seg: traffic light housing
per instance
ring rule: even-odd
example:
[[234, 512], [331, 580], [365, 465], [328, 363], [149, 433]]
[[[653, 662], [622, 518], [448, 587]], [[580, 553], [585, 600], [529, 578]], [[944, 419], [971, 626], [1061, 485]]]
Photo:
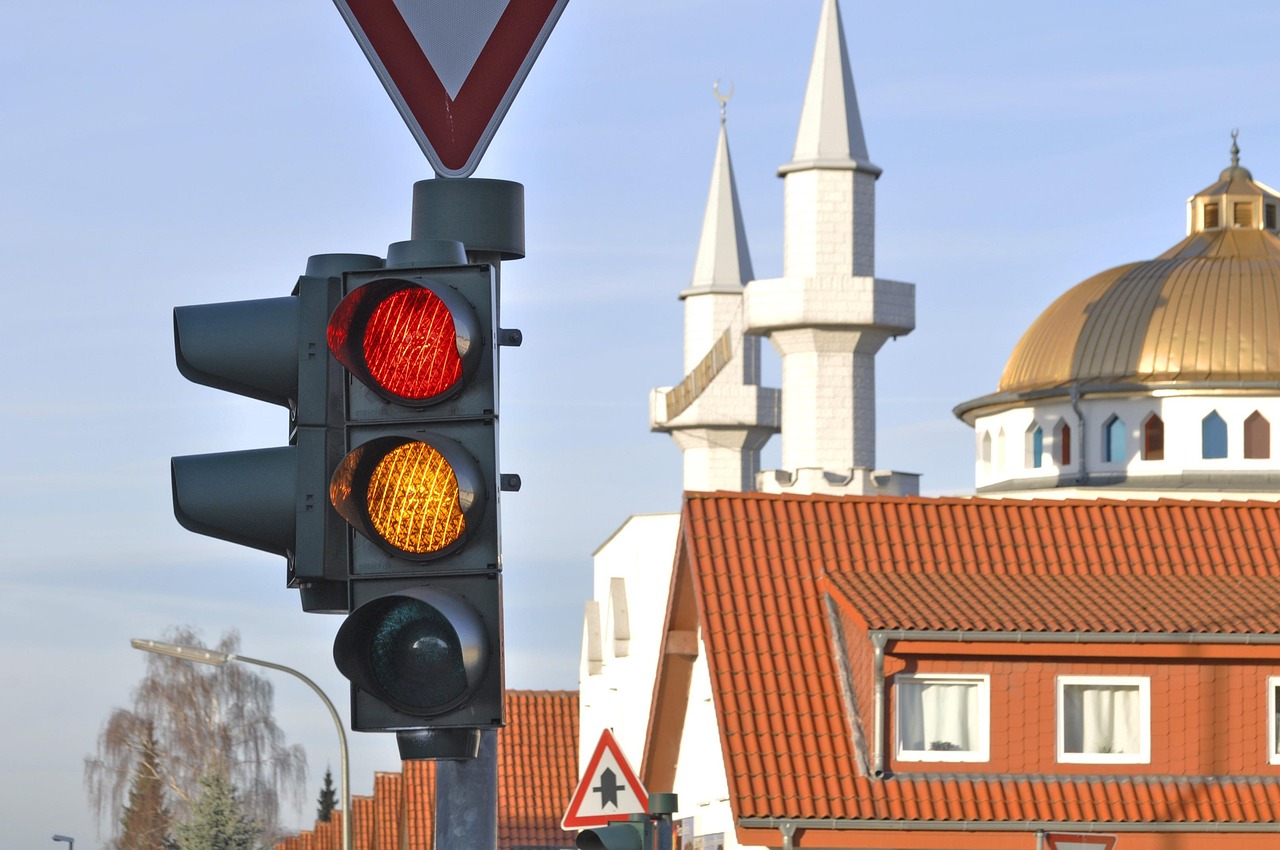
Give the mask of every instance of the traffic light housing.
[[180, 373], [192, 382], [286, 407], [289, 411], [288, 446], [178, 457], [171, 459], [171, 479], [175, 517], [190, 531], [284, 556], [288, 564], [287, 585], [299, 589], [304, 611], [341, 612], [347, 611], [347, 560], [345, 532], [340, 517], [328, 505], [329, 471], [342, 450], [340, 372], [327, 353], [325, 338], [329, 317], [340, 296], [343, 272], [382, 268], [383, 259], [371, 255], [330, 254], [311, 257], [291, 296], [174, 308], [175, 357]]
[[344, 454], [334, 467], [329, 490], [330, 504], [348, 525], [350, 614], [335, 637], [334, 658], [339, 669], [352, 683], [352, 728], [358, 731], [397, 731], [404, 753], [426, 728], [464, 748], [477, 738], [476, 730], [500, 726], [503, 721], [502, 623], [498, 499], [496, 378], [498, 337], [495, 268], [489, 264], [405, 267], [347, 274], [327, 331], [328, 346], [342, 370]]
[[652, 824], [647, 815], [639, 815], [636, 819], [612, 822], [605, 826], [585, 829], [580, 831], [576, 839], [576, 847], [580, 850], [653, 850]]
[[421, 180], [414, 187], [411, 239], [389, 246], [387, 259], [364, 255], [313, 256], [291, 297], [174, 309], [175, 351], [181, 374], [197, 383], [287, 407], [291, 413], [287, 446], [172, 458], [174, 515], [189, 530], [286, 556], [289, 584], [301, 590], [303, 610], [349, 614], [335, 640], [334, 659], [352, 682], [352, 729], [396, 732], [404, 758], [464, 758], [475, 755], [481, 731], [503, 723], [503, 663], [498, 491], [519, 489], [519, 477], [498, 475], [497, 346], [520, 344], [519, 332], [498, 327], [499, 263], [524, 256], [523, 186], [506, 180]]
[[649, 795], [650, 812], [632, 814], [625, 820], [614, 820], [603, 826], [584, 829], [579, 832], [575, 842], [578, 850], [673, 850], [673, 814], [678, 811], [678, 799], [676, 794], [669, 792], [660, 792]]

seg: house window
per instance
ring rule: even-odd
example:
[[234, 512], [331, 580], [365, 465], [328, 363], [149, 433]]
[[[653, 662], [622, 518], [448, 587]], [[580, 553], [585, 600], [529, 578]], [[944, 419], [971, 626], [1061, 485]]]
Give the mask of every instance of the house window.
[[1066, 422], [1062, 422], [1059, 427], [1056, 437], [1056, 441], [1058, 448], [1058, 452], [1059, 464], [1064, 467], [1069, 466], [1071, 462], [1071, 431], [1070, 427]]
[[1164, 431], [1162, 419], [1157, 414], [1151, 414], [1143, 424], [1142, 460], [1164, 460]]
[[1142, 677], [1091, 677], [1063, 676], [1057, 678], [1058, 702], [1057, 745], [1058, 761], [1070, 763], [1150, 763], [1150, 696], [1149, 679]]
[[1225, 421], [1216, 411], [1212, 412], [1202, 420], [1202, 459], [1221, 459], [1227, 457], [1227, 427]]
[[1211, 229], [1219, 227], [1219, 208], [1217, 203], [1206, 203], [1203, 208], [1203, 227], [1206, 229]]
[[984, 432], [981, 439], [980, 446], [980, 458], [983, 465], [988, 468], [992, 465], [992, 438], [990, 432]]
[[1235, 202], [1233, 210], [1233, 215], [1234, 225], [1238, 227], [1249, 227], [1252, 223], [1252, 204], [1247, 202]]
[[1280, 764], [1280, 677], [1269, 677], [1267, 681], [1267, 717], [1268, 739], [1268, 762], [1272, 764]]
[[1127, 458], [1126, 435], [1124, 422], [1117, 415], [1113, 415], [1104, 423], [1104, 461], [1110, 463], [1123, 463]]
[[989, 759], [989, 677], [984, 675], [899, 675], [894, 678], [897, 700], [898, 759], [906, 761], [954, 761], [983, 762]]
[[1244, 421], [1244, 457], [1248, 459], [1270, 459], [1270, 423], [1259, 411], [1255, 411]]
[[1029, 443], [1030, 465], [1032, 468], [1039, 469], [1043, 467], [1044, 447], [1044, 436], [1042, 428], [1037, 424], [1029, 434]]
[[1265, 225], [1267, 229], [1275, 231], [1277, 227], [1277, 209], [1275, 204], [1268, 203], [1265, 207]]

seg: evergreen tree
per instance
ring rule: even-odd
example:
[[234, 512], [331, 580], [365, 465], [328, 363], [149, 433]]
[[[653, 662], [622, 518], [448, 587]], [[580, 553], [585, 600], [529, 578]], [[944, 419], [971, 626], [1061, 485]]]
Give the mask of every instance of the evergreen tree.
[[331, 770], [327, 768], [318, 800], [317, 820], [321, 822], [328, 822], [337, 805], [336, 792], [332, 780]]
[[177, 826], [178, 850], [254, 850], [259, 834], [258, 826], [246, 816], [230, 782], [222, 771], [213, 771], [201, 778], [201, 790], [192, 807], [189, 820]]
[[165, 801], [165, 792], [159, 764], [159, 756], [153, 728], [148, 724], [142, 744], [142, 751], [134, 773], [129, 793], [129, 799], [121, 819], [121, 834], [116, 846], [117, 850], [161, 850], [171, 845], [171, 816]]

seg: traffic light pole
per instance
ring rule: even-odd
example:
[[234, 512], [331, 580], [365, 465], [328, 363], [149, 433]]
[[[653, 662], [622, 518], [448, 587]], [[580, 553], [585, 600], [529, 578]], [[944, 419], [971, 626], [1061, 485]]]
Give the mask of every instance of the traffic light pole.
[[496, 847], [497, 795], [497, 730], [484, 730], [481, 734], [478, 754], [474, 759], [438, 761], [436, 765], [436, 809], [434, 847], [438, 850], [467, 850]]
[[[462, 244], [468, 261], [492, 264], [496, 272], [495, 301], [501, 297], [501, 260], [524, 257], [524, 205], [522, 184], [496, 180], [436, 178], [417, 182], [414, 187], [411, 239], [405, 246], [451, 241]], [[497, 846], [497, 729], [478, 730], [479, 746], [475, 757], [436, 761], [436, 810], [434, 847], [438, 850], [486, 850]], [[498, 345], [519, 343], [519, 333], [495, 328]], [[411, 745], [413, 732], [400, 736], [403, 745]], [[504, 478], [501, 489], [519, 485]]]

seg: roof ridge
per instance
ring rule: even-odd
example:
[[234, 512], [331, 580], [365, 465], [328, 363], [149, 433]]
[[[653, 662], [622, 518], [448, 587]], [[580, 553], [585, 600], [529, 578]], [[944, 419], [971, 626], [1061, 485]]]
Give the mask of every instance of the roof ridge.
[[1212, 507], [1247, 507], [1280, 509], [1280, 501], [1254, 498], [1219, 500], [1172, 495], [1148, 497], [1141, 496], [1105, 497], [1059, 497], [1053, 496], [1026, 498], [1017, 496], [951, 495], [880, 495], [814, 494], [719, 491], [686, 491], [683, 495], [684, 501], [789, 501], [821, 503], [926, 504], [946, 504], [988, 506], [1088, 506], [1141, 509], [1158, 506]]

